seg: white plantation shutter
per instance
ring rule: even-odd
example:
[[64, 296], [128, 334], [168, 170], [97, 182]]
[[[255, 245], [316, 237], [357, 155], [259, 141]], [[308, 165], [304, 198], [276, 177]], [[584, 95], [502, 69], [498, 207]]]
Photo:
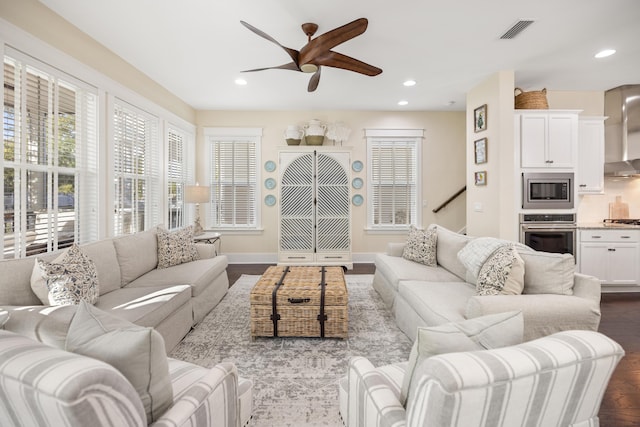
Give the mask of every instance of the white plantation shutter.
[[184, 190], [186, 185], [194, 181], [194, 164], [195, 156], [190, 154], [194, 152], [193, 135], [173, 125], [169, 125], [167, 132], [167, 189], [168, 211], [167, 226], [171, 229], [181, 227], [186, 225], [186, 207], [184, 201]]
[[259, 176], [257, 155], [258, 155], [261, 129], [222, 129], [210, 128], [204, 132], [208, 135], [209, 151], [209, 184], [211, 189], [210, 224], [217, 228], [258, 228], [258, 205], [259, 189], [258, 182]]
[[418, 165], [421, 137], [414, 130], [384, 131], [367, 130], [368, 168], [368, 219], [369, 227], [373, 229], [404, 228], [420, 222], [418, 205], [419, 185], [420, 181]]
[[114, 108], [114, 140], [113, 149], [114, 171], [114, 235], [130, 234], [148, 229], [161, 222], [161, 188], [159, 138], [159, 119], [116, 98]]
[[98, 238], [98, 219], [94, 211], [98, 209], [97, 192], [97, 90], [89, 85], [11, 49], [7, 49], [9, 54], [4, 57], [4, 98], [3, 121], [4, 153], [2, 160], [4, 198], [3, 202], [4, 224], [3, 254], [5, 258], [21, 257], [59, 249], [70, 245], [74, 242], [82, 243]]

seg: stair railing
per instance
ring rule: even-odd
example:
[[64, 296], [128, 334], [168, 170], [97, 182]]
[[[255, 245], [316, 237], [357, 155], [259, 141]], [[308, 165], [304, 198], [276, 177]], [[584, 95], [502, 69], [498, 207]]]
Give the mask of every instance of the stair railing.
[[437, 213], [438, 212], [445, 207], [459, 196], [466, 191], [467, 188], [465, 184], [465, 186], [459, 190], [439, 206], [436, 208], [431, 211], [435, 213]]

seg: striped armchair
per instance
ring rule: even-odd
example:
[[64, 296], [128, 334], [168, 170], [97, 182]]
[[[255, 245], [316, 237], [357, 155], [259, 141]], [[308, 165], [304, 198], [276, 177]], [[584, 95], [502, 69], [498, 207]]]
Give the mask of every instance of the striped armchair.
[[366, 358], [358, 357], [351, 359], [348, 374], [340, 383], [340, 412], [347, 427], [374, 426], [396, 427], [405, 426], [458, 426], [462, 427], [491, 426], [558, 426], [595, 427], [599, 426], [598, 411], [609, 380], [624, 352], [616, 342], [597, 332], [589, 331], [565, 331], [515, 346], [491, 350], [445, 354], [429, 358], [419, 370], [425, 373], [418, 378], [419, 382], [414, 395], [409, 395], [405, 409], [399, 399], [406, 363], [375, 368]]
[[[122, 427], [147, 425], [146, 415], [140, 398], [133, 387], [120, 372], [111, 366], [98, 360], [57, 349], [8, 331], [0, 330], [0, 426], [117, 426]], [[235, 366], [229, 363], [221, 363], [209, 369], [169, 358], [169, 368], [174, 395], [173, 404], [153, 425], [159, 427], [182, 427], [210, 426], [233, 427], [248, 423], [251, 414], [252, 382], [239, 378]]]

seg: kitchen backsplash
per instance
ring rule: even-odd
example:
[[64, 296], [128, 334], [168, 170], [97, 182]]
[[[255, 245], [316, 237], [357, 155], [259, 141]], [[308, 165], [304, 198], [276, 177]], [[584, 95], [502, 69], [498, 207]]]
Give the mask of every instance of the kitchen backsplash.
[[631, 177], [627, 178], [606, 176], [604, 183], [604, 194], [598, 195], [587, 195], [579, 197], [579, 202], [577, 216], [578, 223], [589, 223], [600, 222], [609, 216], [609, 204], [615, 201], [616, 196], [622, 196], [622, 202], [628, 203], [629, 207], [629, 218], [640, 218], [640, 177]]

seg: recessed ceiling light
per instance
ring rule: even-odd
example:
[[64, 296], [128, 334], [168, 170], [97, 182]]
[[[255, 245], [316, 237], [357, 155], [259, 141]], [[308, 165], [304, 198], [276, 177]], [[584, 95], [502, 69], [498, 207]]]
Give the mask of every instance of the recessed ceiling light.
[[400, 106], [403, 106], [408, 105], [408, 101], [404, 100], [402, 100], [398, 102], [399, 107]]
[[616, 50], [614, 49], [605, 49], [595, 54], [594, 57], [600, 59], [600, 58], [604, 58], [612, 55], [616, 53]]
[[403, 85], [408, 87], [416, 85], [416, 81], [414, 80], [406, 80], [403, 84]]
[[247, 85], [247, 81], [245, 79], [239, 78], [235, 80], [235, 83], [238, 85]]

